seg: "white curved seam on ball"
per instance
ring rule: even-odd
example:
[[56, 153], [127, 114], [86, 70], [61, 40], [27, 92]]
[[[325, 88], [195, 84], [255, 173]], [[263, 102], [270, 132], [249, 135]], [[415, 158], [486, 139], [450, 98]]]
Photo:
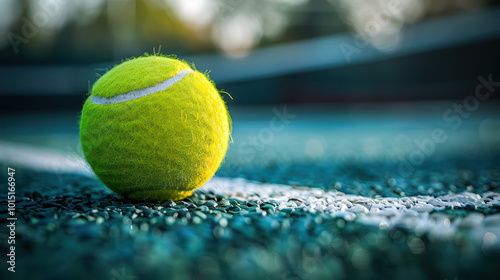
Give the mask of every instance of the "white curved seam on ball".
[[123, 94], [108, 98], [104, 97], [101, 97], [93, 95], [91, 97], [91, 102], [94, 104], [106, 105], [124, 102], [136, 99], [162, 91], [168, 88], [181, 80], [185, 76], [191, 73], [195, 72], [191, 70], [181, 70], [178, 74], [170, 78], [169, 78], [162, 82], [150, 87], [138, 90], [136, 90]]

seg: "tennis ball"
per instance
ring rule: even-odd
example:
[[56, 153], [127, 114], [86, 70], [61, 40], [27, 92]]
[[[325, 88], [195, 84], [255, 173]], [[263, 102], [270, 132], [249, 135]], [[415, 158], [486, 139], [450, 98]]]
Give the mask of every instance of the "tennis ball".
[[221, 163], [227, 150], [230, 136], [230, 118], [224, 102], [211, 81], [203, 74], [194, 70], [186, 63], [175, 59], [156, 55], [131, 59], [113, 68], [96, 81], [83, 107], [80, 120], [80, 138], [84, 155], [96, 175], [105, 185], [118, 194], [130, 199], [157, 202], [168, 200], [178, 200], [188, 196], [214, 175]]

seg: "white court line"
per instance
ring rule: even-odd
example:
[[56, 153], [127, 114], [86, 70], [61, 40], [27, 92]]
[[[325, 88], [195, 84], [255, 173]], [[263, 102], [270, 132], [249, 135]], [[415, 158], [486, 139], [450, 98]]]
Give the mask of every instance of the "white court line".
[[178, 74], [170, 78], [169, 78], [162, 82], [150, 87], [133, 91], [123, 94], [108, 98], [104, 97], [101, 97], [93, 95], [91, 97], [91, 103], [96, 104], [106, 105], [124, 102], [139, 98], [165, 90], [179, 81], [185, 76], [191, 73], [195, 72], [191, 70], [181, 70]]
[[[296, 188], [286, 185], [272, 184], [253, 182], [240, 178], [229, 178], [213, 177], [200, 190], [207, 192], [211, 192], [246, 201], [261, 201], [268, 202], [272, 200], [278, 202], [276, 210], [292, 212], [299, 209], [313, 213], [322, 213], [335, 217], [340, 217], [348, 221], [358, 218], [361, 223], [382, 228], [391, 228], [397, 225], [416, 232], [427, 232], [437, 239], [448, 239], [453, 237], [462, 224], [472, 224], [474, 233], [480, 239], [485, 232], [491, 232], [500, 237], [500, 214], [484, 216], [473, 213], [464, 218], [456, 218], [454, 222], [450, 224], [450, 217], [443, 214], [433, 216], [429, 213], [436, 210], [443, 210], [446, 206], [463, 207], [468, 204], [472, 204], [479, 208], [500, 207], [500, 193], [492, 192], [487, 192], [480, 195], [469, 192], [439, 196], [421, 196], [373, 198], [314, 188]], [[82, 157], [77, 155], [48, 149], [43, 149], [29, 145], [0, 141], [0, 162], [14, 165], [20, 168], [26, 168], [57, 173], [75, 173], [90, 177], [96, 177]]]
[[0, 141], [0, 162], [13, 166], [10, 167], [26, 168], [41, 171], [56, 173], [74, 173], [84, 175], [90, 177], [94, 176], [90, 168], [84, 159], [79, 155], [75, 153], [64, 153], [58, 150], [25, 144], [21, 144], [4, 141]]

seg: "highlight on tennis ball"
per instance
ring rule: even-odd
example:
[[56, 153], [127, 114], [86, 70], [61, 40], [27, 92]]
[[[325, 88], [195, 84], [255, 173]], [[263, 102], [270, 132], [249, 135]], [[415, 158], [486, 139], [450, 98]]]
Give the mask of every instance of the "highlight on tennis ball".
[[116, 193], [128, 199], [156, 202], [171, 200], [179, 200], [190, 195], [214, 175], [224, 158], [230, 137], [231, 120], [225, 104], [214, 84], [207, 76], [193, 69], [185, 62], [172, 58], [155, 55], [131, 59], [113, 68], [96, 81], [83, 107], [80, 122], [80, 139], [85, 157], [98, 178], [108, 187]]

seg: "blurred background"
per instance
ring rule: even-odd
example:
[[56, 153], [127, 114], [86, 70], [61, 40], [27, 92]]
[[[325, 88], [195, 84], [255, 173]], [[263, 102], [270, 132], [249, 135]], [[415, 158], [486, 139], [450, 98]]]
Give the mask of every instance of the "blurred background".
[[0, 109], [5, 112], [80, 108], [84, 95], [99, 75], [126, 58], [160, 51], [165, 54], [174, 54], [194, 62], [199, 70], [211, 70], [212, 77], [221, 89], [228, 91], [234, 99], [228, 101], [230, 105], [355, 102], [456, 99], [466, 96], [473, 89], [478, 75], [486, 75], [498, 70], [500, 24], [497, 19], [500, 14], [498, 7], [500, 1], [488, 0], [396, 0], [392, 1], [292, 0], [245, 1], [241, 0], [108, 0], [73, 1], [69, 0], [31, 1], [4, 0], [0, 2], [0, 68], [2, 104]]
[[[19, 159], [14, 144], [25, 143], [38, 145], [80, 155], [78, 140], [78, 115], [89, 89], [101, 75], [124, 59], [148, 53], [174, 54], [195, 64], [199, 71], [208, 71], [220, 90], [228, 92], [224, 97], [234, 120], [234, 143], [218, 175], [240, 176], [283, 183], [317, 184], [329, 187], [344, 171], [335, 169], [339, 162], [383, 162], [400, 169], [409, 166], [408, 170], [429, 165], [435, 160], [443, 167], [442, 156], [450, 163], [452, 159], [473, 159], [485, 162], [498, 157], [500, 140], [499, 95], [494, 89], [499, 79], [500, 45], [500, 0], [400, 0], [384, 1], [362, 0], [184, 0], [94, 0], [82, 1], [60, 0], [2, 0], [0, 4], [0, 118], [0, 136], [3, 141], [4, 161]], [[446, 144], [436, 145], [435, 151], [408, 164], [412, 152], [420, 149], [415, 141], [429, 139], [434, 129], [445, 129]], [[289, 167], [299, 163], [315, 167], [291, 180]], [[277, 167], [285, 167], [284, 174], [263, 175], [262, 171]], [[479, 85], [487, 96], [484, 100], [474, 96]]]

